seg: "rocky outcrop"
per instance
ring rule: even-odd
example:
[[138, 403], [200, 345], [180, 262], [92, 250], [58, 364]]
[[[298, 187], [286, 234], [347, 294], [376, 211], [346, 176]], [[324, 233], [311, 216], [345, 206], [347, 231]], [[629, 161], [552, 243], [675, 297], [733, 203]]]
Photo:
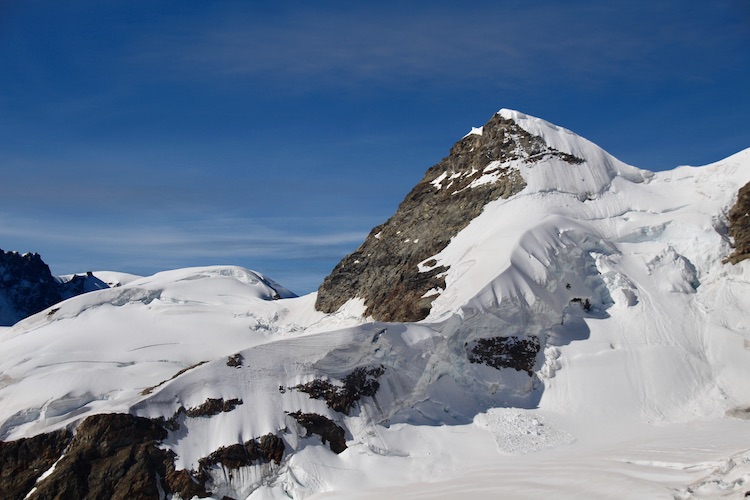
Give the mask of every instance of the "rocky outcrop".
[[96, 277], [93, 273], [89, 271], [84, 274], [76, 274], [72, 276], [66, 281], [62, 281], [61, 284], [63, 288], [63, 298], [68, 298], [93, 291], [110, 288], [108, 284]]
[[[1, 498], [58, 499], [68, 498], [85, 499], [160, 499], [175, 493], [182, 498], [207, 497], [211, 495], [206, 487], [211, 485], [210, 468], [219, 465], [228, 469], [273, 462], [280, 465], [285, 451], [284, 441], [272, 433], [244, 443], [221, 448], [199, 460], [199, 471], [175, 470], [175, 453], [159, 448], [159, 443], [169, 435], [162, 422], [126, 414], [102, 414], [88, 417], [77, 427], [74, 438], [69, 431], [64, 430], [10, 442], [0, 442], [0, 494]], [[343, 435], [313, 419], [312, 432], [324, 432], [332, 447], [340, 447]], [[223, 401], [220, 411], [231, 411], [238, 400]], [[212, 416], [218, 406], [212, 403], [212, 407], [201, 413]], [[45, 479], [38, 479], [46, 472]]]
[[328, 443], [330, 448], [334, 453], [339, 454], [347, 449], [344, 429], [327, 417], [314, 413], [304, 413], [298, 411], [288, 414], [293, 418], [301, 425], [305, 428], [308, 437], [315, 433], [320, 437], [323, 444]]
[[532, 377], [535, 366], [537, 355], [540, 350], [540, 340], [536, 337], [531, 337], [524, 339], [515, 336], [495, 337], [478, 339], [466, 344], [469, 362], [485, 364], [497, 369], [506, 368], [512, 368], [518, 371], [525, 371]]
[[37, 253], [20, 254], [16, 252], [4, 251], [0, 249], [0, 326], [10, 326], [18, 321], [43, 310], [67, 298], [97, 289], [108, 288], [107, 284], [95, 277], [90, 273], [80, 276], [76, 275], [67, 281], [62, 281], [52, 275], [48, 266]]
[[243, 403], [243, 401], [239, 399], [224, 400], [223, 398], [208, 398], [204, 403], [197, 407], [189, 408], [184, 410], [186, 415], [193, 418], [202, 416], [207, 417], [213, 416], [223, 412], [230, 412]]
[[63, 286], [53, 277], [47, 264], [43, 262], [39, 254], [35, 253], [20, 254], [16, 252], [8, 252], [0, 250], [0, 325], [9, 326], [22, 319], [38, 312], [62, 300], [64, 292]]
[[374, 397], [380, 385], [377, 379], [385, 372], [385, 368], [381, 365], [373, 368], [359, 367], [342, 379], [343, 386], [336, 386], [327, 380], [317, 379], [305, 384], [296, 385], [293, 389], [306, 393], [313, 399], [322, 399], [326, 401], [327, 406], [335, 411], [349, 415], [351, 410], [362, 397]]
[[228, 356], [226, 362], [227, 366], [238, 368], [241, 368], [244, 359], [242, 353], [238, 353], [231, 356]]
[[190, 418], [205, 417], [211, 417], [220, 413], [233, 411], [236, 407], [243, 404], [243, 401], [239, 399], [224, 400], [223, 398], [208, 398], [205, 402], [197, 407], [186, 408], [181, 405], [174, 414], [170, 418], [160, 417], [153, 419], [158, 424], [171, 431], [175, 431], [181, 429], [180, 418], [183, 415]]
[[3, 498], [23, 498], [34, 486], [38, 478], [49, 469], [60, 457], [72, 438], [72, 434], [66, 430], [61, 430], [55, 432], [9, 442], [0, 442], [0, 493]]
[[750, 258], [750, 183], [743, 186], [739, 191], [736, 203], [730, 210], [728, 216], [728, 234], [732, 240], [734, 251], [727, 259], [730, 263], [735, 264], [743, 260]]
[[516, 162], [534, 162], [552, 155], [570, 163], [582, 163], [581, 159], [551, 148], [539, 137], [531, 135], [512, 121], [497, 114], [477, 133], [469, 134], [454, 145], [448, 156], [428, 170], [423, 178], [400, 204], [396, 213], [384, 224], [374, 228], [361, 246], [353, 253], [344, 258], [325, 279], [318, 292], [315, 308], [324, 312], [334, 312], [348, 300], [357, 297], [363, 299], [367, 308], [365, 313], [380, 321], [410, 322], [424, 319], [429, 313], [432, 302], [445, 287], [444, 273], [448, 270], [430, 258], [445, 248], [453, 237], [479, 215], [488, 202], [515, 195], [526, 186]]
[[127, 414], [107, 414], [88, 417], [77, 427], [75, 435], [61, 457], [57, 456], [54, 471], [36, 485], [36, 489], [27, 497], [32, 500], [69, 498], [92, 499], [106, 498], [111, 499], [157, 499], [163, 497], [159, 492], [178, 493], [182, 498], [205, 497], [209, 494], [184, 471], [176, 471], [174, 467], [174, 456], [171, 452], [158, 448], [157, 444], [167, 436], [167, 431], [151, 420]]
[[225, 467], [231, 469], [237, 469], [259, 463], [268, 463], [272, 462], [278, 465], [280, 464], [285, 450], [285, 446], [283, 440], [279, 437], [272, 434], [268, 434], [257, 440], [253, 439], [243, 444], [236, 444], [226, 447], [222, 447], [217, 450], [206, 457], [199, 460], [200, 467], [203, 475], [207, 475], [205, 471], [215, 465], [220, 464]]

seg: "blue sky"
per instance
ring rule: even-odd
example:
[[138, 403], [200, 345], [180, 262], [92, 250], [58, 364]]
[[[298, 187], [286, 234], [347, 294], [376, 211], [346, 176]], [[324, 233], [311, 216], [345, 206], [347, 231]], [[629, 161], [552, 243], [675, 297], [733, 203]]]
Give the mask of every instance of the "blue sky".
[[427, 168], [445, 156], [453, 143], [502, 107], [518, 109], [573, 130], [628, 163], [653, 170], [710, 163], [750, 146], [750, 4], [744, 0], [553, 1], [380, 2], [84, 1], [0, 1], [0, 249], [39, 252], [56, 275], [102, 269], [146, 274], [189, 265], [237, 264], [265, 273], [298, 293], [313, 291], [342, 256], [354, 250], [373, 226], [386, 220]]

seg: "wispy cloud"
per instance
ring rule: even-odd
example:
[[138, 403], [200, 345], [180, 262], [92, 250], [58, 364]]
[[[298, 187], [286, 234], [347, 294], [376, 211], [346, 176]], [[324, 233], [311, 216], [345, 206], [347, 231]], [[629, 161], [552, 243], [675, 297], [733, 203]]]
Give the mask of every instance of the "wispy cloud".
[[306, 219], [300, 218], [254, 219], [207, 214], [202, 218], [170, 224], [154, 221], [96, 220], [59, 220], [54, 217], [20, 217], [16, 214], [0, 213], [0, 238], [5, 250], [38, 251], [55, 272], [62, 274], [100, 268], [146, 274], [173, 268], [199, 265], [228, 264], [239, 265], [267, 272], [263, 267], [270, 265], [282, 271], [272, 276], [293, 289], [307, 291], [317, 285], [343, 255], [354, 250], [366, 235], [366, 231], [357, 228], [362, 222], [341, 217]]
[[626, 2], [536, 2], [474, 2], [457, 7], [437, 4], [428, 9], [415, 8], [411, 3], [331, 10], [301, 6], [278, 17], [255, 13], [252, 9], [181, 26], [169, 32], [149, 36], [138, 56], [182, 76], [221, 77], [247, 77], [305, 89], [319, 84], [349, 86], [366, 82], [371, 85], [452, 84], [494, 79], [494, 84], [514, 86], [528, 79], [553, 77], [562, 82], [616, 77], [645, 78], [664, 73], [664, 65], [677, 65], [690, 59], [688, 51], [710, 51], [720, 37], [737, 36], [738, 26], [716, 34], [696, 21], [696, 15], [683, 16], [683, 5], [658, 0], [649, 4]]
[[368, 232], [359, 230], [346, 230], [345, 225], [352, 225], [352, 221], [343, 218], [293, 219], [288, 217], [279, 219], [210, 218], [200, 219], [178, 225], [166, 225], [156, 222], [147, 223], [92, 221], [67, 222], [62, 228], [54, 217], [45, 220], [37, 218], [21, 218], [0, 213], [0, 238], [20, 238], [63, 245], [76, 245], [99, 248], [103, 251], [114, 251], [118, 253], [129, 253], [136, 248], [143, 249], [147, 254], [154, 251], [165, 252], [170, 257], [222, 257], [285, 256], [289, 258], [305, 257], [312, 249], [354, 244], [363, 240]]

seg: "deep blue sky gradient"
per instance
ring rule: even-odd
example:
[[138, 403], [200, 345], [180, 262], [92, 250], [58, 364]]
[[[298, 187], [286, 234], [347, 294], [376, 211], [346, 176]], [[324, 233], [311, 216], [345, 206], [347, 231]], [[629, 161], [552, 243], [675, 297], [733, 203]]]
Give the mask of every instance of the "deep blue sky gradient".
[[744, 0], [567, 1], [380, 2], [70, 1], [0, 1], [0, 249], [39, 252], [57, 275], [105, 268], [143, 274], [189, 265], [235, 264], [261, 271], [299, 293], [312, 291], [342, 256], [354, 250], [372, 227], [385, 220], [428, 167], [443, 158], [453, 143], [502, 107], [518, 109], [575, 131], [629, 164], [654, 170], [713, 162], [750, 146], [750, 4]]

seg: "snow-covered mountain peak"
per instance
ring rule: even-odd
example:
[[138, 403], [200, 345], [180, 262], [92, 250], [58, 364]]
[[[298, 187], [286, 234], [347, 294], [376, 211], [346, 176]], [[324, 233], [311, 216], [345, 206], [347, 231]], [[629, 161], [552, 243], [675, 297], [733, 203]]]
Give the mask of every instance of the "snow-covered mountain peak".
[[[349, 300], [358, 298], [364, 301], [367, 315], [382, 321], [415, 321], [423, 319], [430, 313], [432, 302], [446, 290], [446, 280], [462, 270], [443, 257], [446, 247], [468, 226], [475, 224], [490, 207], [529, 198], [532, 206], [547, 206], [549, 196], [562, 195], [559, 205], [596, 200], [629, 190], [632, 185], [645, 183], [654, 174], [628, 165], [616, 159], [594, 144], [565, 129], [516, 111], [500, 110], [481, 128], [475, 128], [452, 147], [448, 156], [427, 170], [425, 176], [406, 197], [394, 215], [384, 224], [374, 229], [359, 249], [342, 260], [320, 287], [315, 307], [324, 312], [336, 311]], [[462, 289], [462, 299], [469, 290], [478, 292], [473, 285]], [[491, 222], [483, 222], [481, 227], [501, 227]], [[483, 280], [493, 276], [496, 271], [490, 270]]]
[[163, 272], [131, 282], [130, 285], [151, 289], [160, 289], [179, 290], [182, 284], [200, 280], [204, 282], [203, 288], [210, 288], [214, 286], [225, 287], [238, 287], [242, 289], [242, 296], [252, 296], [264, 300], [277, 300], [281, 298], [289, 298], [296, 297], [296, 295], [271, 279], [259, 273], [237, 266], [211, 266], [205, 267], [186, 268]]
[[[294, 293], [262, 274], [237, 266], [205, 266], [163, 271], [147, 277], [128, 276], [125, 284], [118, 286], [90, 292], [59, 303], [16, 324], [6, 335], [10, 337], [18, 332], [23, 332], [65, 319], [70, 320], [86, 313], [95, 314], [102, 309], [111, 306], [127, 309], [134, 306], [146, 305], [158, 315], [167, 314], [175, 307], [188, 306], [199, 308], [215, 308], [242, 311], [252, 302], [260, 303], [297, 297]], [[279, 307], [270, 305], [254, 308], [259, 311], [264, 309], [271, 316], [278, 313]]]

